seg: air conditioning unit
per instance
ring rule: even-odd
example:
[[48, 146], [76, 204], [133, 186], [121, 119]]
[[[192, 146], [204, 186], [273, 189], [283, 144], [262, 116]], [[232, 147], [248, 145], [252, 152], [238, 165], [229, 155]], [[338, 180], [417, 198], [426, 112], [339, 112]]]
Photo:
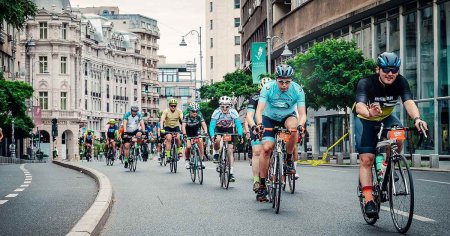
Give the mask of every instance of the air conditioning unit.
[[240, 33], [244, 32], [243, 31], [242, 25], [239, 25], [238, 28], [238, 32]]

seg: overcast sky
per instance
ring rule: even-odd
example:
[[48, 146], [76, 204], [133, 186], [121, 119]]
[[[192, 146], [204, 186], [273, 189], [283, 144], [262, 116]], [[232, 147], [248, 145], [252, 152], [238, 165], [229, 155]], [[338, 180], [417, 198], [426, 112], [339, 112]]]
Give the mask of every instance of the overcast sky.
[[[204, 26], [205, 22], [204, 15], [204, 0], [70, 0], [72, 7], [113, 6], [118, 6], [121, 14], [140, 14], [157, 20], [160, 31], [160, 38], [158, 41], [159, 46], [158, 55], [165, 55], [167, 59], [167, 63], [183, 63], [187, 61], [193, 61], [195, 57], [197, 64], [199, 61], [199, 47], [196, 35], [191, 35], [185, 38], [188, 47], [180, 47], [181, 36], [193, 29], [198, 30], [202, 26], [202, 45], [204, 49], [204, 37], [205, 33]], [[205, 56], [203, 49], [203, 58]]]

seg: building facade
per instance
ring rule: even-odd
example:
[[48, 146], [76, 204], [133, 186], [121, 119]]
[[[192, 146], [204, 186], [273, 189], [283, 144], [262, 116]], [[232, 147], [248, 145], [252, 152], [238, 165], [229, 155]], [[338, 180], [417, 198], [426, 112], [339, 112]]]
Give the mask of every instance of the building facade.
[[[448, 55], [450, 19], [450, 2], [438, 0], [413, 1], [409, 0], [353, 0], [347, 1], [321, 0], [275, 1], [269, 10], [272, 21], [270, 29], [273, 35], [279, 36], [288, 42], [288, 46], [296, 54], [306, 52], [314, 43], [323, 41], [330, 38], [342, 38], [348, 40], [355, 40], [367, 58], [376, 58], [379, 53], [386, 51], [392, 51], [400, 55], [402, 62], [400, 73], [408, 79], [414, 98], [418, 105], [422, 118], [428, 122], [432, 139], [416, 149], [416, 153], [450, 155], [449, 126], [450, 84]], [[331, 124], [337, 122], [337, 126], [343, 127], [339, 120], [340, 115], [337, 111], [333, 114], [315, 112], [313, 118], [308, 110], [309, 130], [315, 133], [315, 137], [310, 140], [314, 152], [318, 153], [338, 139], [331, 134], [333, 129]], [[263, 37], [266, 33], [265, 26], [266, 21], [248, 14], [250, 7], [255, 0], [243, 1], [242, 11], [244, 24], [243, 45], [243, 51], [247, 50], [249, 44], [253, 41], [265, 41]], [[273, 60], [272, 65], [281, 62], [282, 42], [274, 43]], [[395, 112], [404, 124], [408, 124], [407, 115], [402, 105], [398, 104]], [[263, 17], [266, 9], [264, 0], [261, 7], [254, 9], [252, 15]]]
[[211, 83], [223, 81], [223, 76], [240, 68], [241, 58], [241, 36], [239, 32], [241, 28], [240, 5], [240, 0], [205, 0], [206, 7], [205, 8], [206, 12], [205, 15], [206, 23], [205, 33], [206, 51], [205, 62], [206, 76], [204, 79], [206, 82]]

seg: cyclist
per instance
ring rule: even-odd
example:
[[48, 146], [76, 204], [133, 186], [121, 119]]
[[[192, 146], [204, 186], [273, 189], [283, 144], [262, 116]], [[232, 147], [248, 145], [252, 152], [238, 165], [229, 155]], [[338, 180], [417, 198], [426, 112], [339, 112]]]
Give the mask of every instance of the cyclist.
[[[272, 153], [274, 146], [274, 141], [275, 133], [272, 131], [264, 131], [264, 127], [271, 128], [278, 126], [284, 127], [288, 129], [296, 129], [300, 132], [303, 132], [306, 119], [305, 95], [301, 86], [293, 81], [294, 70], [290, 65], [282, 64], [277, 66], [275, 71], [276, 77], [276, 82], [269, 83], [265, 84], [261, 91], [256, 112], [256, 124], [255, 131], [263, 133], [262, 143], [263, 149], [263, 154], [260, 160], [260, 186], [256, 198], [259, 201], [268, 201], [266, 185], [265, 181], [267, 177], [269, 164], [269, 159]], [[294, 174], [296, 173], [293, 163], [293, 153], [297, 140], [298, 131], [291, 134], [286, 146], [287, 155], [286, 160], [285, 173]]]
[[[240, 120], [238, 112], [232, 107], [232, 99], [227, 96], [222, 96], [219, 100], [220, 107], [215, 110], [212, 115], [209, 130], [210, 136], [213, 140], [212, 141], [216, 154], [214, 154], [214, 162], [217, 163], [218, 162], [219, 154], [217, 153], [221, 147], [220, 146], [220, 142], [222, 137], [219, 135], [215, 138], [215, 129], [219, 133], [225, 133], [234, 134], [234, 127], [237, 127], [237, 132], [240, 137], [240, 142], [242, 143], [243, 128]], [[230, 182], [234, 182], [235, 180], [233, 173], [234, 166], [233, 149], [233, 145], [229, 143], [228, 148], [228, 157], [230, 161], [231, 168], [230, 169]]]
[[106, 148], [110, 147], [109, 146], [109, 144], [110, 142], [112, 147], [114, 154], [116, 149], [115, 146], [115, 141], [118, 137], [118, 127], [116, 124], [115, 119], [110, 119], [107, 124], [108, 124], [105, 131]]
[[[182, 154], [181, 150], [180, 129], [180, 124], [183, 119], [183, 115], [181, 110], [177, 108], [178, 101], [172, 98], [169, 102], [169, 108], [164, 110], [161, 116], [160, 122], [160, 126], [163, 127], [163, 130], [160, 130], [158, 136], [167, 131], [172, 132], [177, 132], [176, 138], [177, 152], [180, 157]], [[172, 134], [165, 134], [166, 151], [165, 156], [168, 161], [170, 157]]]
[[92, 131], [93, 130], [88, 129], [85, 133], [83, 137], [83, 141], [85, 149], [85, 152], [90, 151], [90, 155], [92, 158], [92, 150], [93, 140], [95, 140], [95, 136]]
[[145, 128], [141, 113], [139, 112], [139, 108], [136, 106], [131, 106], [131, 111], [129, 111], [124, 114], [123, 121], [124, 135], [128, 136], [123, 138], [124, 152], [125, 157], [124, 160], [124, 167], [128, 169], [128, 161], [130, 146], [130, 142], [132, 138], [132, 137], [136, 136], [138, 139], [137, 141], [139, 145], [142, 141], [141, 136]]
[[[356, 93], [356, 110], [357, 116], [355, 120], [355, 135], [356, 147], [358, 151], [360, 160], [360, 181], [365, 199], [365, 210], [367, 217], [372, 218], [377, 217], [378, 213], [376, 205], [373, 201], [372, 190], [372, 176], [371, 169], [376, 151], [376, 146], [377, 140], [375, 126], [379, 126], [383, 122], [385, 127], [391, 127], [395, 124], [401, 127], [401, 122], [392, 113], [399, 97], [400, 97], [408, 114], [414, 121], [415, 127], [420, 131], [421, 126], [426, 130], [428, 130], [426, 122], [421, 119], [419, 111], [414, 101], [413, 101], [408, 82], [405, 77], [399, 74], [399, 70], [401, 63], [401, 59], [394, 53], [388, 51], [378, 55], [376, 73], [360, 80], [358, 83]], [[398, 147], [400, 151], [402, 147], [402, 141]]]
[[[246, 121], [247, 126], [243, 126], [247, 131], [249, 126], [251, 128], [251, 132], [246, 132], [248, 136], [247, 139], [251, 140], [252, 152], [252, 163], [253, 185], [253, 190], [255, 193], [259, 190], [260, 186], [259, 163], [260, 156], [261, 152], [261, 142], [259, 138], [255, 136], [258, 134], [254, 132], [256, 127], [255, 118], [255, 111], [258, 103], [259, 93], [251, 97], [247, 108]], [[267, 83], [272, 81], [272, 79], [268, 77], [263, 77], [260, 81], [258, 85], [259, 91], [260, 92], [263, 86]]]
[[120, 127], [118, 131], [118, 138], [120, 141], [119, 151], [120, 155], [119, 154], [120, 160], [124, 161], [122, 160], [124, 159], [123, 152], [124, 149], [123, 144], [123, 140], [124, 128], [123, 123], [124, 122], [120, 123]]
[[[184, 139], [186, 139], [189, 137], [194, 137], [200, 135], [201, 128], [203, 129], [203, 133], [207, 133], [207, 126], [205, 121], [203, 117], [199, 111], [199, 104], [195, 102], [191, 102], [188, 107], [189, 114], [184, 116], [182, 123], [182, 131]], [[190, 168], [189, 158], [190, 154], [191, 144], [190, 140], [186, 140], [186, 148], [185, 153], [186, 165], [185, 163], [186, 169]], [[204, 160], [204, 148], [203, 141], [204, 140], [200, 139], [199, 146], [200, 152], [200, 156], [201, 160]], [[202, 168], [204, 168], [204, 164], [202, 162]]]

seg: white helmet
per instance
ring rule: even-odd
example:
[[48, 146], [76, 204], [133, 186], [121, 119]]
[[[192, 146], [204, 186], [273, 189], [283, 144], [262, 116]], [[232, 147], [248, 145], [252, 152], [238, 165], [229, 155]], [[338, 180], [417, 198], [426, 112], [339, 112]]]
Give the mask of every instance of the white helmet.
[[220, 96], [219, 103], [219, 104], [224, 105], [228, 104], [229, 105], [233, 104], [232, 103], [232, 101], [231, 97], [226, 96], [222, 96], [221, 98]]
[[198, 111], [199, 109], [199, 104], [195, 102], [191, 102], [188, 107], [189, 111], [193, 110]]
[[258, 85], [258, 88], [261, 90], [264, 85], [269, 82], [273, 80], [272, 79], [268, 77], [264, 77], [263, 79], [262, 77]]

